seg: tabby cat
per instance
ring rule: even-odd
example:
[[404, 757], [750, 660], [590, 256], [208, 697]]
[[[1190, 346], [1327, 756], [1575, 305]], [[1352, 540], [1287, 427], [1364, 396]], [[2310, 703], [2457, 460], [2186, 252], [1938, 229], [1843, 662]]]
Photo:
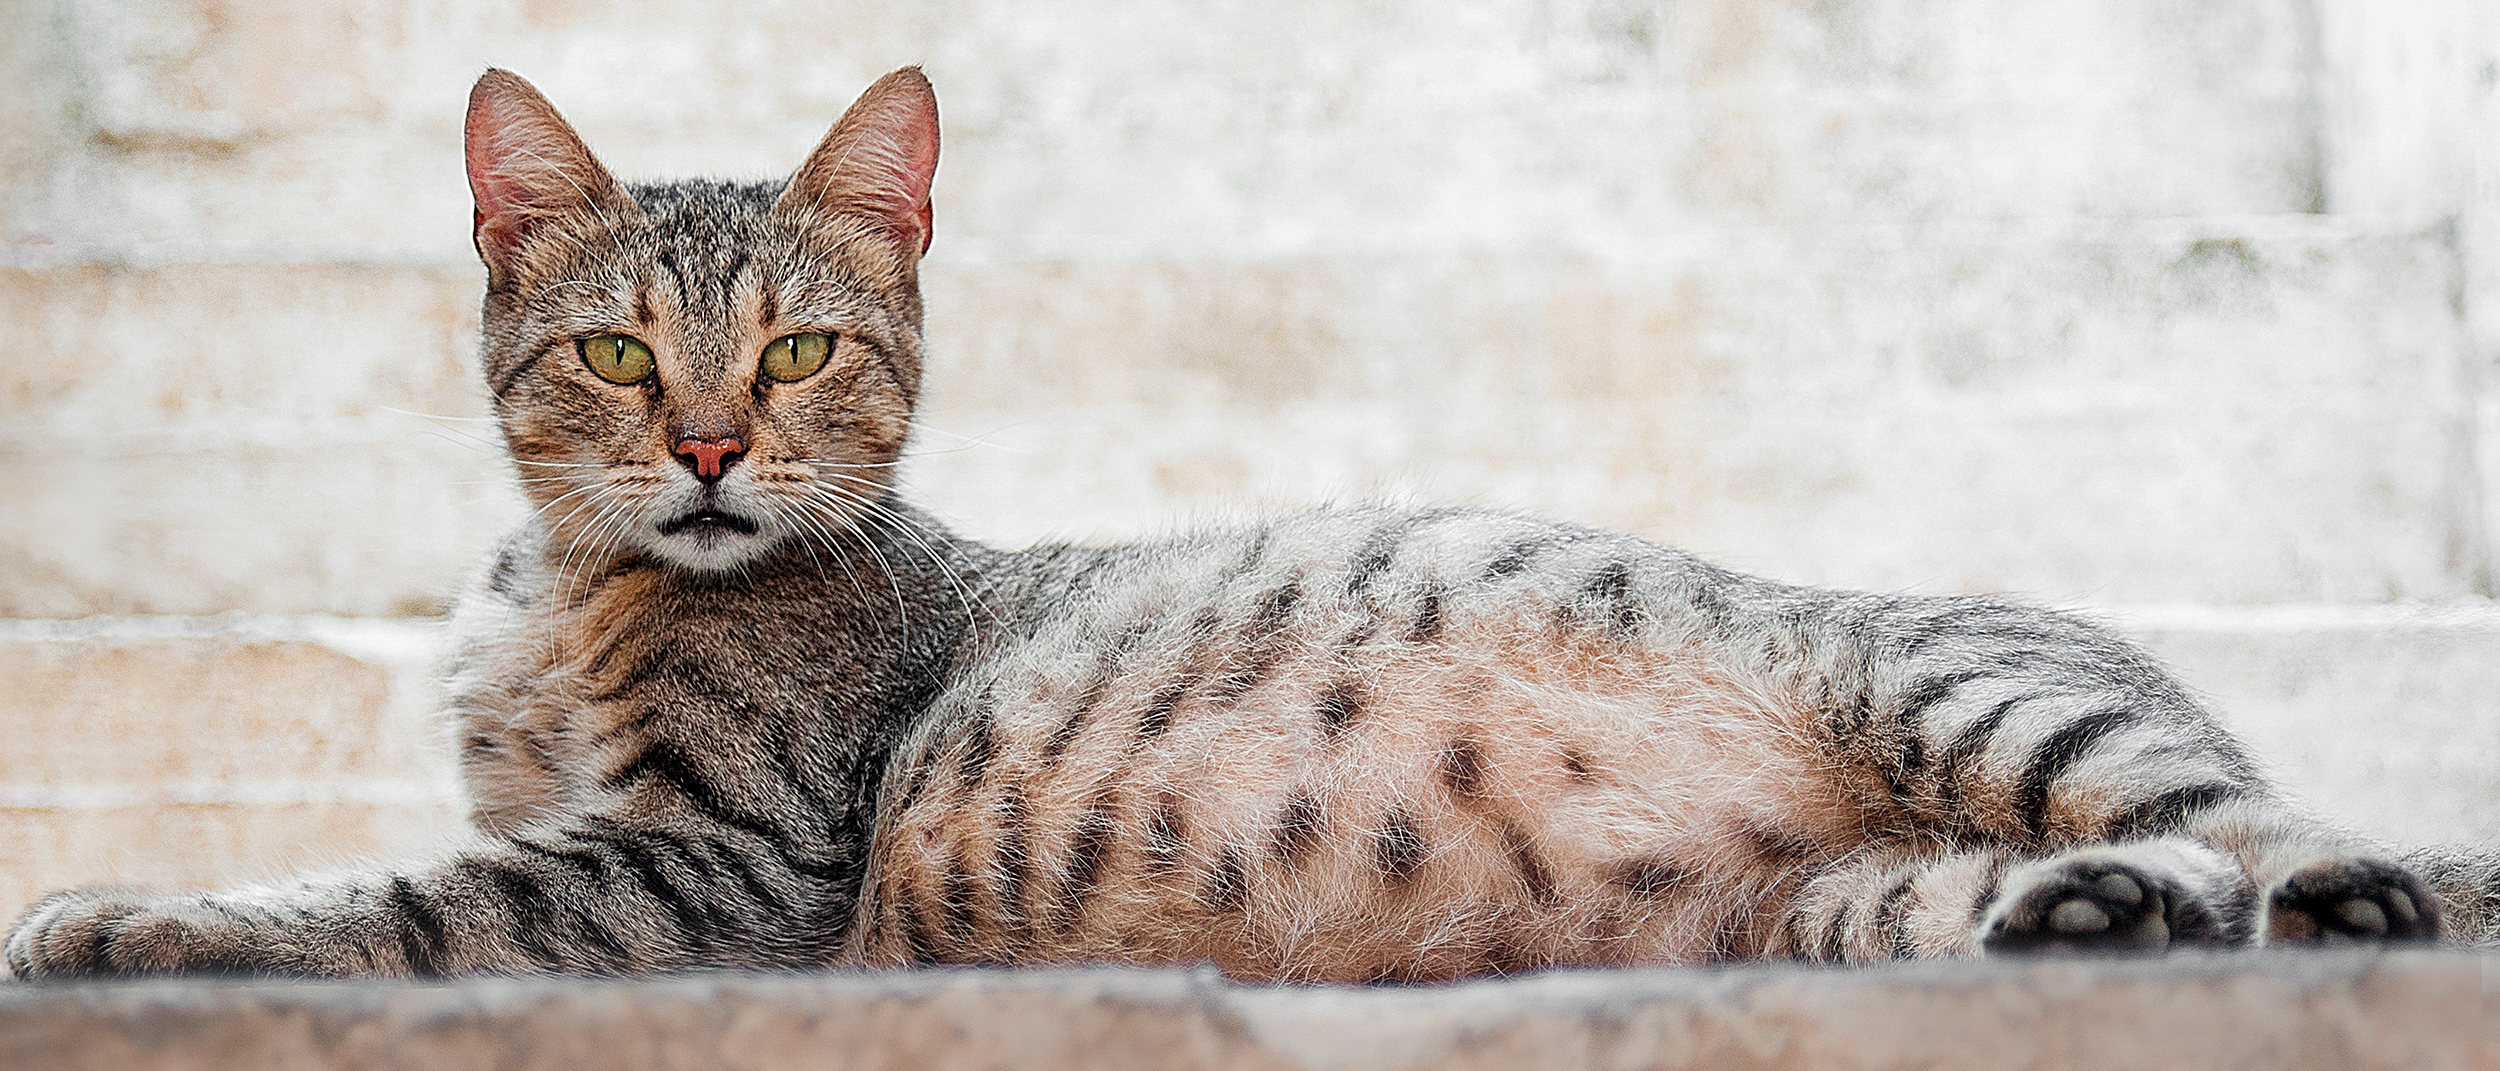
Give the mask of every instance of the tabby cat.
[[1742, 576], [1637, 538], [1478, 509], [1334, 508], [1157, 543], [1000, 551], [955, 538], [891, 492], [921, 378], [924, 337], [915, 266], [929, 244], [938, 119], [928, 82], [905, 68], [871, 86], [787, 183], [620, 185], [527, 82], [492, 70], [475, 85], [464, 129], [485, 293], [482, 370], [535, 518], [507, 539], [457, 611], [450, 684], [477, 835], [441, 857], [202, 895], [61, 893], [35, 907], [6, 942], [6, 965], [25, 978], [190, 970], [358, 977], [1094, 961], [1213, 964], [1244, 980], [1420, 981], [1571, 965], [1685, 964], [1771, 956], [1826, 961], [2438, 937], [2443, 907], [2411, 870], [2291, 807], [2193, 697], [2138, 648], [2076, 617], [1997, 600], [1821, 591]]

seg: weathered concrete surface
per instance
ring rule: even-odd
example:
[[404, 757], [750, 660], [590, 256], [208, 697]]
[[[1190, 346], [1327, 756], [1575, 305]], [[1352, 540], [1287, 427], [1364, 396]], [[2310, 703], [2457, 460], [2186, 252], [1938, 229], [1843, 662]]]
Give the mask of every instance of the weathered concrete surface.
[[[1966, 229], [1952, 239], [1772, 240], [1566, 258], [1328, 257], [1261, 263], [1128, 260], [931, 264], [932, 365], [911, 487], [970, 535], [1017, 543], [1053, 536], [1132, 537], [1167, 531], [1191, 515], [1380, 494], [1499, 504], [1641, 533], [1768, 576], [1857, 587], [2004, 590], [2100, 602], [2288, 602], [2458, 598], [2480, 591], [2470, 351], [2449, 306], [2454, 252], [2443, 233], [2381, 234], [2326, 219]], [[171, 265], [0, 270], [0, 320], [20, 328], [0, 389], [0, 616], [257, 611], [379, 615], [433, 612], [520, 508], [470, 364], [478, 271], [467, 266]]]
[[2200, 694], [2278, 777], [2331, 820], [2394, 844], [2500, 843], [2500, 611], [2447, 607], [2287, 607], [2235, 610], [2175, 606], [2111, 608], [2100, 615], [2146, 644]]
[[433, 714], [439, 696], [431, 678], [438, 628], [400, 623], [305, 619], [226, 619], [0, 623], [0, 736], [9, 746], [0, 768], [0, 918], [13, 920], [41, 894], [76, 885], [131, 884], [163, 889], [200, 888], [271, 878], [360, 859], [408, 856], [458, 835], [465, 814], [450, 754]]
[[1431, 988], [1365, 990], [1235, 987], [1208, 973], [1133, 970], [953, 971], [807, 976], [700, 976], [641, 983], [493, 980], [447, 986], [200, 983], [0, 987], [0, 1064], [26, 1071], [179, 1071], [217, 1067], [401, 1069], [955, 1068], [1460, 1069], [1902, 1069], [2000, 1071], [2469, 1069], [2495, 1067], [2496, 956], [2354, 952], [2128, 960], [1949, 963], [1854, 971], [1778, 967], [1561, 973]]
[[1155, 532], [1194, 512], [1387, 491], [1521, 506], [1640, 532], [1789, 578], [1881, 587], [2004, 588], [2088, 601], [2357, 602], [2487, 595], [2500, 528], [2500, 274], [2500, 22], [2480, 0], [2093, 0], [2077, 3], [1724, 0], [1427, 5], [900, 2], [752, 4], [725, 20], [697, 0], [430, 5], [382, 0], [0, 0], [0, 328], [1, 614], [432, 611], [492, 533], [516, 516], [470, 375], [476, 279], [457, 144], [462, 92], [488, 62], [534, 77], [626, 175], [783, 173], [874, 74], [920, 61], [939, 83], [947, 130], [930, 285], [933, 375], [915, 486], [972, 534], [1002, 538]]

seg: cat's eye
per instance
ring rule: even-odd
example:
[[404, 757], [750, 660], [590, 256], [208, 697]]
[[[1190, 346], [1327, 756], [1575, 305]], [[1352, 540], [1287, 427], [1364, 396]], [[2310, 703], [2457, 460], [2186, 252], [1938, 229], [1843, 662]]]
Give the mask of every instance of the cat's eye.
[[609, 334], [580, 339], [576, 344], [585, 363], [594, 373], [611, 382], [626, 385], [638, 383], [649, 377], [655, 368], [655, 358], [646, 343], [629, 336]]
[[802, 333], [783, 337], [772, 342], [764, 350], [761, 363], [762, 371], [774, 380], [793, 383], [812, 375], [825, 365], [833, 346], [834, 336], [821, 333]]

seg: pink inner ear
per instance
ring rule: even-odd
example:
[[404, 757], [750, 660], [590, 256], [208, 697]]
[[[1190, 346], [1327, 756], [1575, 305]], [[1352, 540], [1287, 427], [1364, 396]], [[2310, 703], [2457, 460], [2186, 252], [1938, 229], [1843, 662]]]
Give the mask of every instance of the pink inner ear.
[[918, 70], [906, 67], [879, 80], [851, 107], [797, 173], [782, 199], [787, 206], [863, 217], [877, 223], [914, 256], [927, 251], [932, 240], [933, 218], [929, 198], [939, 151], [939, 127], [934, 96]]
[[473, 96], [464, 123], [464, 162], [474, 201], [473, 240], [483, 254], [489, 246], [507, 249], [519, 239], [522, 198], [520, 187], [510, 174], [504, 135], [514, 117], [499, 98], [482, 83]]
[[530, 229], [551, 216], [615, 207], [616, 185], [550, 104], [524, 81], [504, 71], [490, 71], [474, 86], [464, 124], [464, 161], [474, 200], [473, 238], [481, 255], [490, 261], [518, 245]]
[[918, 252], [925, 252], [931, 242], [933, 218], [929, 198], [939, 151], [938, 125], [933, 100], [924, 94], [901, 91], [893, 93], [866, 116], [837, 165], [839, 169], [832, 182], [835, 203], [848, 202], [881, 219]]

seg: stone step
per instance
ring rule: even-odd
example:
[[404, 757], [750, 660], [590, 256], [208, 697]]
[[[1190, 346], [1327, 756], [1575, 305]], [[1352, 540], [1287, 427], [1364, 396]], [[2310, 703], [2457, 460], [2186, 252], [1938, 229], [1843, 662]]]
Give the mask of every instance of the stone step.
[[[443, 632], [435, 622], [229, 615], [203, 619], [139, 618], [0, 622], [0, 736], [11, 741], [12, 761], [0, 764], [1, 919], [12, 918], [43, 891], [104, 882], [201, 888], [362, 859], [406, 856], [457, 837], [463, 811], [444, 727], [435, 720], [432, 667]], [[2147, 643], [2215, 706], [2287, 784], [2336, 821], [2396, 844], [2500, 841], [2500, 686], [2500, 607], [2470, 603], [2443, 607], [2110, 607], [2099, 615]]]
[[[1937, 3], [1624, 5], [1610, 0], [1484, 5], [1459, 18], [1430, 8], [1347, 10], [1326, 0], [1155, 10], [1108, 2], [1039, 9], [1002, 0], [871, 0], [830, 21], [800, 7], [756, 19], [716, 20], [698, 0], [654, 0], [623, 20], [584, 6], [509, 11], [394, 4], [309, 14], [283, 3], [101, 5], [27, 0], [0, 83], [8, 157], [0, 162], [0, 241], [27, 257], [465, 260], [468, 210], [457, 145], [463, 92], [482, 67], [506, 65], [536, 80], [624, 175], [784, 175], [870, 79], [905, 62], [926, 65], [945, 104], [947, 155], [938, 182], [941, 241], [1057, 256], [1114, 246], [1164, 256], [1290, 255], [1417, 248], [1531, 251], [1621, 232], [1663, 241], [1731, 222], [1812, 229], [1877, 221], [2277, 214], [2327, 206], [2329, 177], [2403, 191], [2368, 203], [2432, 219], [2454, 210], [2460, 176], [2348, 163], [2381, 148], [2435, 153], [2443, 139], [2391, 140], [2371, 120], [2388, 73], [2361, 54], [2317, 47], [2314, 6], [2291, 0], [2227, 0], [2185, 8], [2152, 0], [2009, 6], [1985, 0]], [[2405, 112], [2463, 97], [2500, 37], [2472, 24], [2439, 28], [2436, 79], [2413, 73]], [[787, 78], [771, 56], [806, 54], [805, 74]]]
[[44, 892], [75, 886], [124, 883], [176, 888], [213, 886], [419, 851], [459, 834], [464, 812], [449, 748], [433, 715], [438, 701], [432, 675], [441, 626], [415, 622], [230, 616], [204, 619], [99, 619], [0, 622], [0, 735], [10, 740], [10, 758], [0, 769], [0, 915], [12, 919]]
[[2500, 958], [2460, 952], [2338, 950], [2126, 959], [2065, 957], [1908, 965], [1849, 971], [1769, 964], [1717, 969], [1563, 972], [1433, 987], [1230, 986], [1206, 971], [1089, 969], [902, 971], [805, 975], [711, 975], [626, 983], [555, 979], [480, 979], [447, 985], [170, 982], [0, 987], [0, 1062], [25, 1071], [189, 1071], [242, 1066], [375, 1071], [599, 1066], [640, 1071], [732, 1067], [771, 1071], [808, 1068], [1233, 1069], [1538, 1071], [1569, 1068], [1998, 1071], [2002, 1068], [2243, 1071], [2463, 1071], [2500, 1061], [2499, 1004], [2487, 982]]
[[[1053, 535], [1143, 536], [1213, 510], [1382, 494], [1506, 505], [1636, 532], [1776, 577], [1860, 587], [2013, 590], [2088, 601], [2249, 603], [2453, 598], [2484, 592], [2500, 545], [2500, 458], [2487, 458], [2497, 417], [2450, 296], [2461, 283], [2450, 230], [2377, 230], [2329, 217], [2265, 217], [2131, 223], [1993, 224], [1937, 233], [1865, 228], [1811, 239], [1758, 232], [1681, 247], [1542, 257], [1340, 256], [1276, 260], [990, 259], [941, 249], [926, 268], [932, 355], [912, 487], [967, 534], [1016, 544]], [[0, 613], [22, 616], [247, 611], [395, 615], [438, 611], [482, 547], [521, 514], [472, 371], [477, 268], [358, 264], [174, 264], [0, 269], [0, 321], [19, 328], [0, 388]]]

